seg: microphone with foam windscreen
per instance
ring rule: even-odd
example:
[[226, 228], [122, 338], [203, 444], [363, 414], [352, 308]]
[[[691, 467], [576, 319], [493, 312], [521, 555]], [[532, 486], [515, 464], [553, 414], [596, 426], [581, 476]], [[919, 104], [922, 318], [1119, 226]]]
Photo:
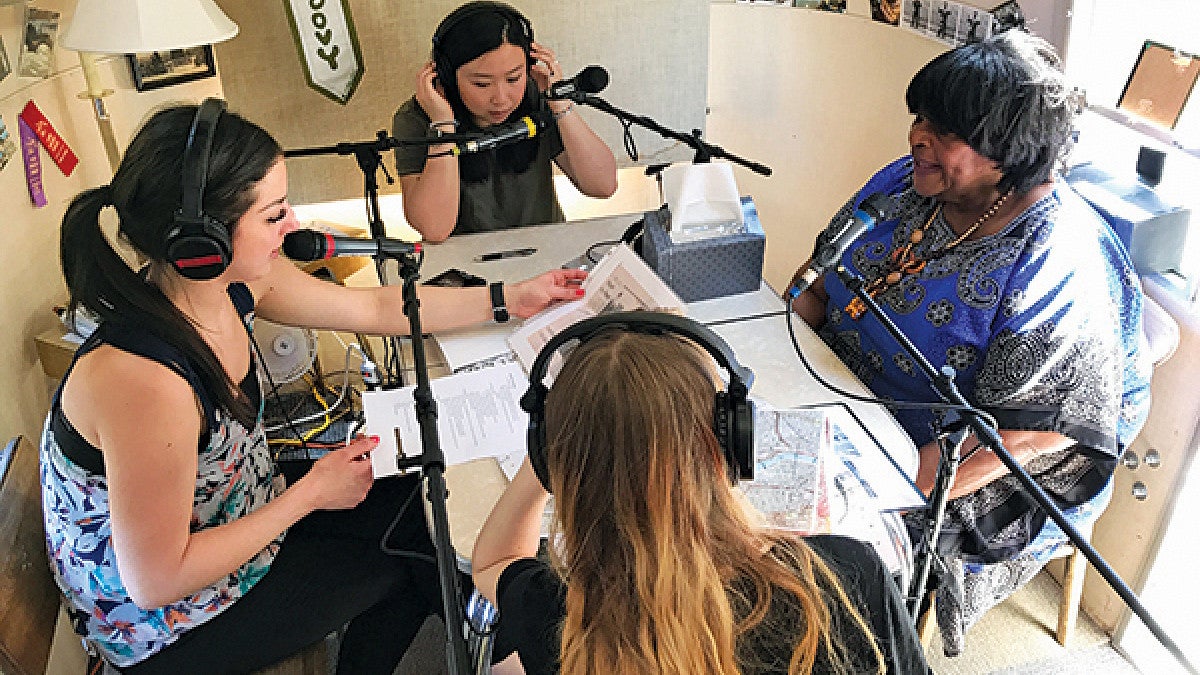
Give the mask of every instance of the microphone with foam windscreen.
[[572, 100], [577, 102], [588, 94], [595, 94], [604, 90], [609, 82], [609, 74], [602, 66], [590, 65], [581, 70], [578, 74], [571, 78], [552, 83], [546, 91], [546, 98], [550, 100]]
[[829, 227], [818, 238], [818, 244], [808, 268], [788, 293], [789, 297], [794, 299], [808, 288], [812, 283], [829, 269], [836, 266], [847, 249], [857, 238], [874, 227], [885, 211], [891, 204], [891, 199], [883, 193], [874, 193], [863, 200], [847, 221]]
[[542, 130], [546, 127], [549, 113], [539, 112], [523, 117], [516, 122], [486, 128], [478, 139], [466, 141], [457, 142], [450, 151], [452, 155], [481, 152], [536, 136]]
[[382, 237], [369, 239], [341, 236], [309, 229], [300, 229], [284, 236], [283, 251], [288, 258], [303, 262], [324, 260], [340, 256], [375, 256], [381, 253], [386, 256], [418, 253], [421, 249], [421, 243], [412, 243]]

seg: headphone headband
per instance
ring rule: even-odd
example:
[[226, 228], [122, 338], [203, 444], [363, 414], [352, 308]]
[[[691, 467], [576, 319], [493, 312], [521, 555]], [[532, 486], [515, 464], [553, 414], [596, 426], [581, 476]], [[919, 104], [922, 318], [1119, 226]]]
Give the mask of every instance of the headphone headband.
[[198, 108], [190, 128], [183, 159], [182, 195], [180, 213], [182, 218], [199, 220], [203, 218], [203, 195], [206, 185], [209, 160], [217, 123], [221, 115], [226, 109], [226, 101], [216, 98], [206, 98]]
[[530, 385], [541, 385], [550, 360], [559, 348], [572, 340], [591, 335], [606, 327], [623, 328], [634, 332], [655, 333], [668, 332], [688, 338], [706, 350], [730, 375], [730, 388], [740, 386], [748, 390], [753, 383], [754, 375], [752, 370], [740, 365], [727, 343], [711, 329], [691, 319], [673, 314], [647, 311], [627, 311], [598, 315], [573, 324], [557, 334], [543, 347], [530, 369]]
[[717, 393], [714, 406], [714, 432], [724, 454], [731, 481], [753, 477], [753, 403], [748, 400], [748, 391], [753, 382], [753, 372], [739, 363], [727, 343], [711, 329], [689, 318], [659, 312], [633, 311], [603, 314], [573, 324], [551, 338], [538, 354], [530, 368], [529, 388], [520, 400], [520, 405], [529, 415], [527, 447], [532, 467], [544, 487], [550, 490], [546, 456], [544, 406], [549, 389], [544, 382], [550, 361], [562, 346], [573, 340], [586, 340], [606, 329], [613, 328], [649, 334], [672, 334], [689, 339], [707, 352], [730, 375], [727, 390]]

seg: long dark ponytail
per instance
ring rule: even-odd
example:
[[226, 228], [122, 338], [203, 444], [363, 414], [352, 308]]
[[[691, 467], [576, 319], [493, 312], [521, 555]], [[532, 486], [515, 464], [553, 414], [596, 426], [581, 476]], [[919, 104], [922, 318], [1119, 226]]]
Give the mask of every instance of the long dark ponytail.
[[[69, 308], [86, 307], [101, 318], [153, 334], [179, 350], [194, 367], [202, 385], [213, 396], [215, 404], [249, 427], [253, 426], [257, 411], [242, 395], [192, 321], [171, 302], [158, 287], [130, 268], [110, 243], [100, 228], [100, 215], [105, 206], [114, 205], [119, 219], [118, 234], [154, 264], [165, 265], [165, 235], [180, 204], [182, 188], [182, 159], [196, 105], [169, 108], [152, 115], [131, 142], [110, 185], [84, 191], [75, 197], [66, 211], [61, 228], [60, 252], [64, 276], [70, 295]], [[231, 229], [256, 199], [256, 185], [281, 156], [281, 147], [265, 130], [228, 111], [221, 116], [216, 127], [203, 203], [205, 211]]]

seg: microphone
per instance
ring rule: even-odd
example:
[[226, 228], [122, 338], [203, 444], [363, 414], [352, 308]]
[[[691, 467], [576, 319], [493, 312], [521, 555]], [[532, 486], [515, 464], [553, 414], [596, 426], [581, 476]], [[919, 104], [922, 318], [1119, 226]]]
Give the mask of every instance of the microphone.
[[411, 254], [421, 251], [421, 243], [410, 243], [383, 237], [367, 239], [335, 235], [310, 229], [300, 229], [285, 235], [282, 248], [285, 255], [294, 260], [304, 262], [325, 260], [338, 256], [365, 256]]
[[609, 74], [602, 66], [590, 65], [581, 70], [578, 74], [569, 79], [556, 82], [551, 84], [545, 94], [546, 98], [550, 100], [562, 100], [567, 99], [578, 101], [588, 94], [595, 94], [604, 90], [609, 82]]
[[451, 149], [451, 153], [456, 156], [466, 153], [484, 152], [498, 147], [536, 136], [540, 130], [545, 129], [547, 122], [547, 114], [536, 113], [535, 115], [528, 115], [513, 123], [491, 127], [484, 130], [478, 139], [459, 142]]
[[838, 225], [827, 228], [818, 238], [818, 244], [808, 268], [788, 294], [790, 298], [794, 299], [808, 288], [819, 277], [829, 269], [837, 265], [842, 256], [852, 243], [864, 233], [872, 229], [883, 215], [884, 210], [890, 205], [891, 199], [882, 193], [874, 193], [862, 201], [847, 221]]

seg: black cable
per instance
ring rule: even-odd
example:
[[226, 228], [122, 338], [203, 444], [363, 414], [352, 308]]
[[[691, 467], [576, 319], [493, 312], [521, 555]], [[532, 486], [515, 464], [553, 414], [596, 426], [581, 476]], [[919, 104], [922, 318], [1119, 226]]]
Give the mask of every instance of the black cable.
[[632, 122], [623, 118], [618, 118], [620, 123], [624, 129], [623, 134], [623, 142], [624, 148], [632, 161], [639, 161], [638, 153], [634, 139], [631, 130], [632, 126]]
[[609, 241], [603, 241], [597, 242], [591, 245], [586, 249], [584, 254], [588, 261], [594, 264], [599, 262], [598, 258], [593, 257], [593, 252], [599, 247], [607, 245], [608, 246], [614, 246], [620, 244], [621, 240], [613, 240]]
[[947, 410], [954, 410], [980, 416], [990, 426], [994, 429], [998, 429], [999, 425], [993, 416], [985, 411], [968, 405], [959, 405], [944, 403], [899, 401], [856, 394], [845, 390], [825, 380], [808, 361], [804, 355], [796, 337], [793, 324], [793, 317], [795, 313], [789, 309], [786, 320], [789, 335], [795, 351], [799, 359], [809, 374], [820, 384], [831, 392], [843, 397], [862, 402], [877, 404], [894, 409], [912, 409], [938, 411]]
[[[266, 366], [266, 360], [252, 330], [248, 334], [251, 344], [271, 387], [271, 393], [283, 417], [288, 430], [300, 441], [301, 449], [305, 451], [305, 456], [311, 460], [310, 449], [302, 435], [293, 423], [291, 418], [284, 409], [278, 386]], [[272, 456], [273, 462], [277, 460], [282, 449], [277, 449]]]
[[410, 558], [426, 562], [437, 566], [437, 561], [433, 556], [423, 553], [401, 549], [394, 549], [388, 546], [387, 542], [421, 488], [422, 482], [418, 480], [408, 496], [398, 510], [393, 519], [383, 534], [380, 541], [380, 550], [387, 555]]

